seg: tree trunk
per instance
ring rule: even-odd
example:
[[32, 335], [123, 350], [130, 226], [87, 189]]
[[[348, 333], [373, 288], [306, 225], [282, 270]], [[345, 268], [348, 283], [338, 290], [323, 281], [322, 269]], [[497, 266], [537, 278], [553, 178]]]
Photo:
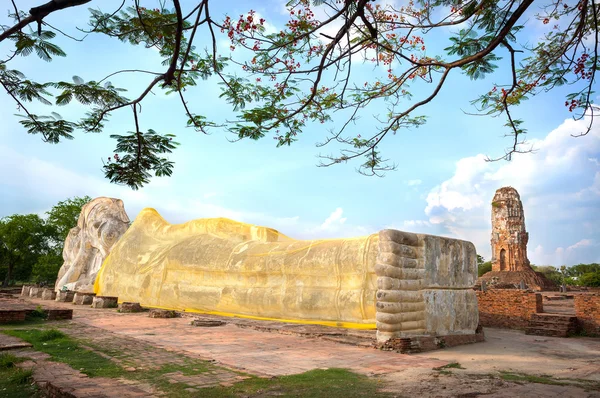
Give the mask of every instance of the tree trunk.
[[5, 287], [7, 287], [10, 282], [10, 281], [12, 278], [13, 265], [14, 264], [10, 263], [8, 265], [8, 270], [4, 281], [3, 282], [2, 286]]

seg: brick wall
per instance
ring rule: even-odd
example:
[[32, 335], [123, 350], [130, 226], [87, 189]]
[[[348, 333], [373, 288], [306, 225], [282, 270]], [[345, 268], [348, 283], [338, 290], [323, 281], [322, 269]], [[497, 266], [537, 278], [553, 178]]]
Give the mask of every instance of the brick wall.
[[600, 294], [574, 294], [574, 304], [577, 318], [582, 330], [589, 334], [600, 335]]
[[7, 323], [12, 322], [23, 321], [25, 320], [26, 312], [25, 310], [11, 310], [5, 309], [7, 310], [0, 310], [0, 323]]
[[543, 312], [542, 299], [542, 294], [515, 289], [491, 289], [486, 291], [477, 291], [479, 314], [479, 321], [482, 326], [515, 329], [523, 329], [527, 327], [531, 314]]

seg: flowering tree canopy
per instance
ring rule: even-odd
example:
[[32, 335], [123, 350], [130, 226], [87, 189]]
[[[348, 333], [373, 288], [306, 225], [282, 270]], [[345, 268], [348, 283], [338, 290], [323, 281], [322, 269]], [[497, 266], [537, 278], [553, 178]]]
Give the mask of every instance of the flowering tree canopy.
[[[47, 62], [67, 54], [53, 42], [57, 34], [67, 35], [44, 20], [49, 14], [95, 2], [88, 0], [54, 0], [26, 11], [13, 2], [8, 14], [14, 24], [0, 26], [0, 43], [4, 44], [0, 68], [0, 85], [21, 111], [21, 123], [30, 134], [40, 134], [45, 142], [55, 143], [72, 138], [74, 131], [101, 132], [110, 114], [126, 110], [132, 114], [132, 131], [111, 135], [117, 142], [115, 153], [104, 165], [105, 176], [115, 183], [125, 184], [137, 190], [153, 176], [170, 176], [175, 165], [164, 156], [178, 146], [171, 135], [139, 130], [140, 105], [153, 90], [163, 90], [179, 97], [188, 126], [204, 133], [213, 128], [227, 129], [238, 139], [260, 139], [270, 134], [279, 145], [292, 145], [309, 123], [331, 121], [335, 112], [342, 118], [319, 145], [335, 142], [343, 143], [340, 154], [323, 156], [321, 165], [326, 166], [361, 158], [359, 172], [375, 176], [395, 166], [381, 157], [384, 139], [402, 129], [418, 126], [426, 121], [421, 108], [435, 98], [456, 70], [472, 79], [484, 79], [501, 65], [498, 61], [503, 57], [509, 59], [506, 81], [493, 84], [472, 101], [479, 113], [505, 117], [510, 146], [500, 158], [509, 160], [514, 153], [530, 151], [524, 139], [525, 122], [512, 116], [511, 110], [527, 98], [568, 83], [573, 91], [565, 99], [565, 105], [577, 118], [590, 117], [586, 135], [599, 108], [593, 104], [593, 86], [597, 79], [600, 5], [593, 0], [544, 0], [535, 4], [533, 0], [410, 0], [399, 5], [389, 1], [357, 0], [294, 0], [287, 2], [288, 20], [281, 29], [267, 29], [268, 23], [252, 9], [242, 15], [218, 17], [211, 13], [214, 1], [197, 0], [185, 10], [181, 0], [153, 1], [159, 8], [145, 8], [151, 0], [134, 0], [129, 8], [124, 2], [115, 10], [90, 9], [90, 18], [86, 33], [102, 34], [120, 41], [157, 50], [164, 61], [155, 71], [119, 69], [95, 82], [74, 77], [72, 82], [58, 81], [34, 82], [10, 66], [15, 57], [34, 55]], [[233, 121], [217, 122], [195, 112], [186, 91], [208, 79], [218, 80], [222, 96], [236, 113]], [[55, 112], [40, 116], [27, 108], [34, 100], [55, 108], [76, 101], [88, 107], [87, 115], [79, 120], [64, 120]], [[106, 79], [124, 73], [147, 75], [150, 83], [142, 90], [125, 97], [125, 87], [115, 87]], [[371, 131], [351, 132], [354, 120], [376, 102], [385, 112], [377, 117]], [[549, 26], [548, 32], [535, 45], [528, 45], [522, 33], [527, 24], [537, 21]], [[367, 63], [377, 68], [367, 82], [352, 65]], [[231, 45], [225, 53], [219, 42], [225, 39]], [[440, 36], [450, 45], [439, 49]]]

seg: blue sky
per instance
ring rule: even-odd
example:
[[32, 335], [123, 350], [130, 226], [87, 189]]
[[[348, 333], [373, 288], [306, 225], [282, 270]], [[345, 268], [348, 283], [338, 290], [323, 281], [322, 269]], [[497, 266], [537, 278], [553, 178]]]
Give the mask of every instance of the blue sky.
[[[355, 170], [359, 163], [349, 163], [327, 168], [316, 168], [318, 153], [336, 153], [337, 148], [319, 148], [315, 146], [336, 123], [310, 126], [291, 147], [275, 148], [275, 140], [227, 142], [228, 134], [215, 129], [209, 136], [185, 128], [185, 118], [177, 97], [168, 97], [157, 91], [143, 102], [141, 128], [174, 133], [182, 145], [169, 157], [177, 164], [172, 178], [156, 178], [138, 192], [111, 184], [102, 177], [102, 160], [113, 154], [114, 142], [107, 136], [132, 130], [130, 111], [115, 112], [102, 135], [77, 133], [75, 140], [55, 145], [44, 144], [39, 137], [28, 135], [15, 118], [16, 107], [6, 94], [0, 95], [0, 186], [0, 217], [16, 213], [43, 213], [58, 201], [76, 195], [109, 196], [123, 199], [131, 220], [143, 207], [154, 207], [170, 222], [177, 223], [196, 218], [221, 216], [275, 228], [290, 236], [302, 239], [364, 235], [385, 228], [448, 236], [472, 241], [481, 255], [490, 259], [490, 203], [496, 189], [511, 184], [521, 193], [530, 240], [528, 249], [531, 263], [558, 265], [600, 261], [600, 125], [596, 124], [587, 137], [572, 138], [585, 124], [573, 121], [564, 104], [565, 89], [536, 97], [515, 110], [516, 116], [524, 118], [537, 153], [515, 156], [512, 162], [485, 163], [485, 155], [499, 156], [510, 142], [504, 137], [504, 119], [466, 115], [474, 110], [469, 102], [507, 76], [500, 72], [484, 81], [473, 82], [455, 72], [437, 98], [423, 109], [429, 122], [418, 129], [400, 132], [386, 139], [382, 154], [399, 165], [383, 178], [361, 176]], [[164, 71], [156, 51], [138, 48], [99, 36], [88, 36], [83, 43], [61, 38], [56, 41], [69, 56], [48, 63], [32, 57], [17, 59], [10, 64], [34, 80], [69, 79], [75, 74], [86, 80], [98, 80], [119, 69], [132, 68]], [[220, 120], [233, 117], [232, 109], [220, 99], [216, 82], [204, 82], [186, 95], [194, 112]], [[286, 22], [281, 0], [217, 2], [213, 15], [222, 15], [228, 10], [234, 17], [255, 8], [275, 29]], [[49, 16], [48, 22], [73, 35], [82, 36], [73, 26], [85, 27], [88, 14], [83, 6]], [[150, 80], [147, 76], [123, 75], [110, 79], [115, 85], [129, 88], [128, 97], [136, 96]], [[370, 109], [355, 126], [355, 133], [365, 136], [376, 126]], [[533, 43], [545, 27], [530, 19], [525, 38]], [[80, 116], [85, 108], [76, 105], [56, 110], [66, 118]], [[427, 44], [431, 49], [447, 47], [446, 31]], [[121, 1], [90, 2], [108, 12]], [[369, 66], [357, 67], [366, 81], [378, 71]], [[1, 43], [0, 54], [6, 54], [11, 43]], [[1, 9], [0, 23], [7, 23], [6, 10]], [[228, 44], [223, 36], [218, 43], [227, 51]], [[39, 3], [26, 0], [24, 10]], [[427, 92], [414, 91], [416, 97]]]

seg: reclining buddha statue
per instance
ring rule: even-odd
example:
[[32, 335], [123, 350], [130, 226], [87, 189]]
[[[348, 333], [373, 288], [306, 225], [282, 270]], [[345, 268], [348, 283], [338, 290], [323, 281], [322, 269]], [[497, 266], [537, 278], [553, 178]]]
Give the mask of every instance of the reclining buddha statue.
[[200, 219], [177, 225], [168, 224], [154, 209], [143, 209], [125, 233], [112, 248], [96, 277], [94, 288], [97, 295], [118, 296], [120, 301], [138, 301], [142, 306], [235, 316], [377, 330], [379, 340], [384, 341], [394, 336], [474, 334], [478, 324], [477, 298], [472, 288], [477, 278], [476, 253], [472, 243], [443, 237], [410, 233], [389, 229], [367, 236], [354, 238], [311, 240], [295, 240], [273, 229], [238, 222], [223, 218]]

